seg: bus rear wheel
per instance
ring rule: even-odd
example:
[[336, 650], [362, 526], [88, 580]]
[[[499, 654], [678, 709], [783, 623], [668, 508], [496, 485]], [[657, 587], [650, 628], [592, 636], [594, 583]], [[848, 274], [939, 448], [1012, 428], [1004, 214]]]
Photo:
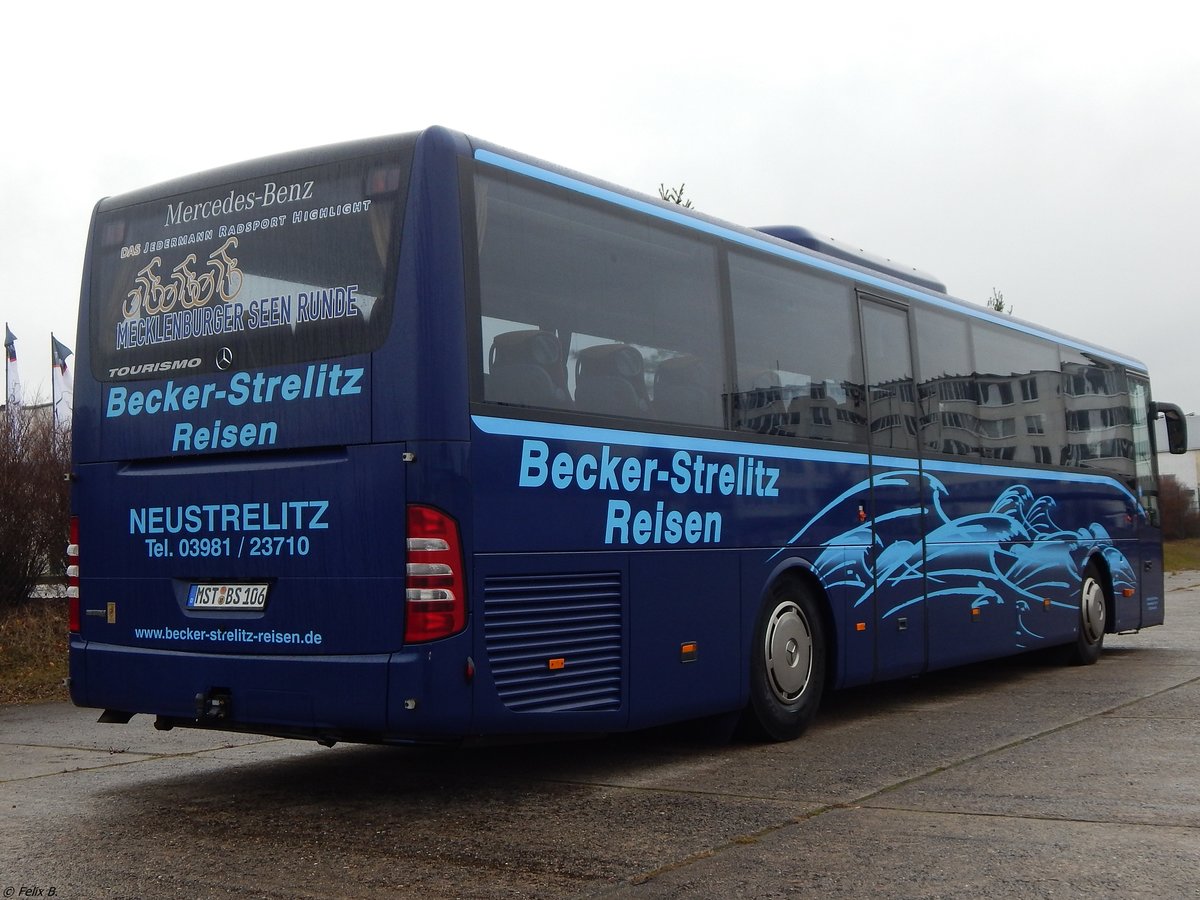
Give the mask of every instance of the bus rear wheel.
[[1078, 633], [1074, 645], [1069, 648], [1069, 661], [1075, 665], [1092, 665], [1100, 658], [1107, 622], [1109, 602], [1102, 574], [1095, 562], [1089, 562], [1083, 574], [1080, 596], [1080, 609]]
[[826, 641], [820, 608], [811, 590], [799, 583], [783, 581], [774, 585], [765, 600], [757, 618], [751, 657], [750, 702], [746, 712], [748, 729], [758, 737], [779, 741], [792, 740], [804, 732], [816, 715], [824, 689], [826, 665]]

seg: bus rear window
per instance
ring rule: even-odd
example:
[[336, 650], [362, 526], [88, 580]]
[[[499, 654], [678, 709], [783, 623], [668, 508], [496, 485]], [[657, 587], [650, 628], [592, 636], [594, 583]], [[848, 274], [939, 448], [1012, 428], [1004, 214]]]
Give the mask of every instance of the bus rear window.
[[94, 376], [102, 380], [147, 377], [176, 369], [194, 373], [230, 368], [247, 369], [372, 351], [384, 340], [392, 313], [390, 259], [394, 261], [410, 161], [408, 157], [360, 158], [215, 186], [98, 213], [93, 244], [90, 327]]

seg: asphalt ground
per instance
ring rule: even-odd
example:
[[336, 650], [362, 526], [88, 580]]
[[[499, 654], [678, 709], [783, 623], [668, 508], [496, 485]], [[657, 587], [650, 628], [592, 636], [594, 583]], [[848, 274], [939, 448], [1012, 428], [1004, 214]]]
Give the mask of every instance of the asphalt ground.
[[788, 744], [719, 743], [698, 729], [672, 729], [583, 741], [449, 751], [339, 745], [331, 750], [302, 742], [181, 730], [159, 733], [145, 715], [124, 726], [96, 724], [97, 712], [56, 704], [0, 708], [0, 896], [77, 898], [578, 897], [1177, 898], [1200, 894], [1200, 572], [1170, 577], [1166, 626], [1110, 639], [1097, 666], [1063, 667], [1043, 655], [1018, 658], [834, 694], [805, 738]]

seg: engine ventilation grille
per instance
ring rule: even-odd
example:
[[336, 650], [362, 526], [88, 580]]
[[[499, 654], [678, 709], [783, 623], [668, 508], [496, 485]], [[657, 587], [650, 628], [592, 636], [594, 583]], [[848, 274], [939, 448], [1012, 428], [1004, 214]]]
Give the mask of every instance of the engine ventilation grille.
[[493, 576], [484, 581], [484, 630], [489, 663], [499, 695], [509, 709], [519, 712], [587, 712], [613, 710], [620, 708], [623, 657], [620, 572], [543, 575]]

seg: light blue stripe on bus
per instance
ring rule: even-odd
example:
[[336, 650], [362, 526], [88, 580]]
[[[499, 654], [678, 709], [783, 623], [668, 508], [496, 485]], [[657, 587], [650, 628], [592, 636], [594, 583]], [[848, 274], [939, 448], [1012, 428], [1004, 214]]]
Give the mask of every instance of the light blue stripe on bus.
[[[819, 449], [718, 439], [685, 437], [673, 435], [473, 415], [472, 420], [476, 427], [487, 434], [537, 439], [623, 445], [663, 450], [682, 450], [865, 466], [869, 464], [871, 458], [865, 453]], [[1136, 505], [1140, 502], [1127, 487], [1111, 476], [1067, 470], [1047, 470], [933, 459], [922, 460], [876, 455], [874, 461], [877, 467], [938, 472], [996, 477], [1018, 480], [1034, 480], [1103, 485], [1118, 490]]]
[[1148, 371], [1146, 365], [1140, 361], [1066, 337], [1043, 331], [1018, 321], [1006, 321], [956, 303], [949, 302], [936, 294], [926, 293], [901, 283], [892, 282], [855, 269], [851, 269], [829, 260], [812, 256], [634, 198], [546, 169], [483, 149], [476, 149], [475, 158], [479, 161], [673, 223], [822, 270], [913, 299], [958, 312], [1042, 339], [1069, 346], [1079, 351], [1096, 354], [1142, 372]]
[[[818, 450], [759, 444], [730, 440], [683, 437], [671, 435], [523, 420], [516, 420], [482, 416], [472, 416], [473, 422], [485, 433], [508, 436], [622, 445], [665, 450], [684, 450], [752, 456], [794, 459], [866, 466], [869, 460], [866, 454], [847, 451]], [[911, 468], [915, 463], [910, 460], [905, 464]]]

